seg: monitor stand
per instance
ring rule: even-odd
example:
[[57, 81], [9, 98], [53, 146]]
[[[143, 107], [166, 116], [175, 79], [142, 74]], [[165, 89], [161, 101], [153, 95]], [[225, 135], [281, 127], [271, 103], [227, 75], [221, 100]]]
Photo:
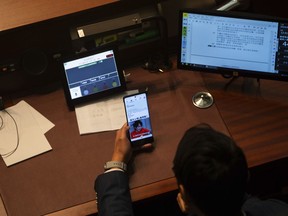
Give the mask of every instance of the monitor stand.
[[258, 92], [260, 85], [260, 79], [258, 78], [244, 78], [242, 86], [242, 92], [251, 93], [253, 93]]
[[260, 80], [258, 78], [242, 77], [237, 76], [233, 76], [225, 86], [224, 87], [225, 92], [231, 84], [237, 80], [237, 79], [242, 78], [243, 80], [241, 84], [241, 89], [243, 93], [249, 93], [249, 94], [253, 93], [258, 92], [260, 85]]

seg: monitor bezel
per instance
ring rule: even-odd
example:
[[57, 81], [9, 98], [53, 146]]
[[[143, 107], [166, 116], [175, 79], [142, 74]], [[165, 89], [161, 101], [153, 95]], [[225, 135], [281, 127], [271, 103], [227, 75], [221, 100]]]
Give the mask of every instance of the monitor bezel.
[[[64, 92], [66, 101], [68, 106], [70, 110], [74, 110], [75, 106], [82, 104], [83, 104], [114, 95], [124, 92], [127, 89], [125, 79], [121, 62], [119, 62], [119, 51], [117, 47], [102, 47], [100, 48], [94, 49], [92, 50], [79, 53], [68, 56], [62, 59], [61, 64], [62, 68], [61, 77], [62, 81], [62, 85]], [[79, 98], [72, 99], [70, 92], [69, 86], [67, 80], [64, 65], [65, 62], [76, 60], [85, 57], [97, 54], [103, 52], [110, 51], [112, 50], [113, 52], [119, 79], [121, 85], [117, 87], [100, 92], [99, 92]]]
[[177, 62], [177, 68], [179, 69], [195, 71], [211, 73], [220, 74], [227, 78], [232, 77], [248, 77], [252, 78], [263, 79], [283, 81], [288, 81], [288, 76], [279, 75], [280, 70], [277, 74], [273, 73], [250, 70], [237, 69], [217, 67], [213, 68], [202, 67], [198, 67], [193, 65], [186, 65], [181, 63], [182, 43], [182, 17], [183, 13], [194, 13], [208, 15], [212, 15], [219, 16], [236, 18], [249, 19], [264, 21], [278, 22], [284, 22], [288, 23], [288, 19], [279, 17], [274, 17], [261, 14], [254, 14], [245, 12], [235, 11], [220, 11], [216, 10], [196, 9], [179, 9], [178, 36]]

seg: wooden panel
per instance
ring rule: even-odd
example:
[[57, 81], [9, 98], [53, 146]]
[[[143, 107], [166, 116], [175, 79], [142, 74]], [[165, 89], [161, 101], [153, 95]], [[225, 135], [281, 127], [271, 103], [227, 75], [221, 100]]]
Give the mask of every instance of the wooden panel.
[[25, 25], [65, 15], [100, 6], [111, 3], [117, 2], [120, 0], [101, 0], [91, 1], [71, 0], [67, 1], [51, 0], [27, 0], [23, 1], [17, 0], [6, 0], [0, 2], [0, 31], [6, 30]]
[[254, 13], [256, 13], [274, 16], [287, 18], [287, 9], [286, 2], [282, 0], [272, 0], [274, 1], [266, 0], [250, 0], [250, 11]]

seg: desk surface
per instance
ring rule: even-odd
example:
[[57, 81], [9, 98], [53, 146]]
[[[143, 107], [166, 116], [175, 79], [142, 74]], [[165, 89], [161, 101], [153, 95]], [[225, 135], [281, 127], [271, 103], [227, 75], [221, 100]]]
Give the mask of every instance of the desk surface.
[[286, 135], [288, 127], [288, 83], [286, 82], [263, 80], [259, 83], [254, 79], [240, 77], [224, 91], [226, 81], [220, 75], [217, 80], [214, 75], [205, 74], [205, 82], [209, 90], [214, 96], [216, 101], [216, 105], [231, 135], [238, 144], [242, 147], [246, 154], [250, 168], [265, 163], [284, 158], [288, 156], [288, 140]]
[[50, 19], [85, 10], [101, 6], [120, 1], [118, 0], [101, 0], [91, 1], [71, 0], [67, 1], [51, 0], [28, 0], [22, 1], [6, 0], [0, 2], [0, 31], [2, 31], [34, 23]]
[[[232, 136], [244, 150], [250, 167], [259, 165], [288, 156], [287, 138], [284, 133], [288, 130], [288, 93], [283, 91], [287, 88], [288, 83], [273, 81], [261, 81], [260, 88], [252, 90], [255, 94], [242, 92], [241, 87], [242, 82], [240, 78], [225, 91], [223, 88], [228, 81], [218, 75], [202, 74], [195, 72], [175, 70], [163, 73], [151, 73], [139, 68], [132, 68], [126, 71], [131, 73], [131, 82], [127, 84], [129, 89], [144, 89], [148, 87], [148, 93], [152, 122], [156, 139], [156, 147], [154, 151], [137, 155], [133, 163], [135, 173], [131, 176], [130, 183], [133, 201], [139, 200], [176, 189], [176, 183], [171, 169], [173, 156], [179, 141], [185, 130], [191, 126], [201, 122], [207, 122], [217, 129]], [[108, 132], [83, 136], [79, 135], [75, 113], [67, 110], [62, 90], [61, 89], [46, 95], [31, 95], [24, 98], [18, 98], [13, 101], [16, 102], [23, 99], [33, 106], [56, 125], [46, 136], [52, 147], [52, 151], [7, 168], [2, 160], [0, 164], [0, 192], [9, 215], [87, 215], [97, 212], [93, 187], [95, 177], [103, 171], [103, 163], [110, 159], [112, 151], [115, 132]], [[197, 92], [209, 89], [215, 100], [215, 104], [208, 109], [198, 109], [192, 105], [191, 96]], [[11, 179], [18, 179], [12, 182]]]

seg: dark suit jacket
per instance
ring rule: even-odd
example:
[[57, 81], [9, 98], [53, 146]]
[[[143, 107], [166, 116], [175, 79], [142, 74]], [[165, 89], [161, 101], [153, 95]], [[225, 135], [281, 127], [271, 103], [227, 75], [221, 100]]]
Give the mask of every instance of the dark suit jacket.
[[121, 171], [112, 171], [107, 173], [102, 174], [97, 177], [94, 188], [96, 192], [97, 199], [98, 213], [99, 216], [134, 216], [133, 211], [131, 198], [129, 186], [129, 182], [127, 174]]
[[[114, 171], [105, 173], [98, 176], [95, 182], [95, 190], [97, 194], [98, 210], [98, 216], [133, 216], [133, 210], [130, 192], [129, 186], [129, 182], [127, 174], [121, 171]], [[244, 204], [242, 208], [247, 216], [288, 216], [288, 204], [281, 201], [272, 199], [264, 200], [263, 201], [255, 197], [247, 196]], [[190, 214], [195, 216], [193, 213]]]
[[275, 199], [271, 199], [261, 200], [255, 197], [248, 197], [246, 201], [242, 207], [243, 211], [245, 212], [247, 216], [288, 216], [288, 204], [279, 200]]

